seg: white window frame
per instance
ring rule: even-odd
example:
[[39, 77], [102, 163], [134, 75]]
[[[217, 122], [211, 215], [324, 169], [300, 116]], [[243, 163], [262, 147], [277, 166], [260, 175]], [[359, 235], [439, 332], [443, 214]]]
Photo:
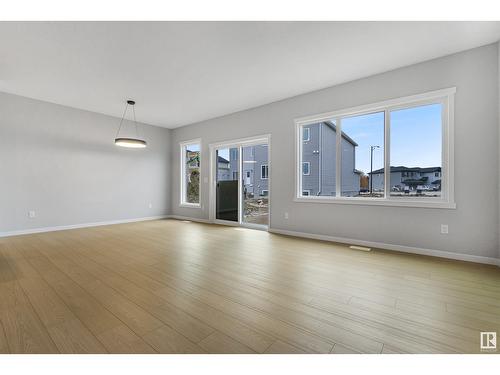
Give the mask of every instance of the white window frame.
[[[456, 204], [454, 198], [454, 102], [456, 87], [443, 89], [384, 101], [316, 115], [295, 119], [296, 146], [295, 151], [296, 166], [295, 181], [295, 202], [368, 205], [456, 209]], [[341, 118], [352, 116], [363, 115], [376, 112], [384, 112], [384, 171], [390, 171], [390, 112], [392, 111], [432, 104], [442, 104], [442, 134], [441, 197], [414, 198], [410, 199], [406, 197], [390, 197], [390, 173], [385, 173], [384, 198], [366, 197], [342, 197], [340, 188], [341, 162], [341, 148], [337, 147], [336, 158], [337, 187], [335, 196], [302, 196], [302, 164], [303, 126], [309, 125], [329, 120], [335, 120], [337, 128], [337, 145], [341, 142], [341, 129], [342, 123]]]
[[[262, 164], [260, 167], [261, 180], [267, 180], [269, 175], [269, 171], [268, 164]], [[261, 168], [266, 167], [266, 177], [263, 177], [263, 172], [262, 174], [263, 169]]]
[[[202, 141], [200, 137], [199, 139], [195, 139], [186, 141], [179, 142], [180, 150], [179, 154], [180, 158], [180, 201], [179, 206], [189, 208], [201, 208], [202, 195], [201, 188], [201, 179], [202, 181], [201, 173], [203, 160], [202, 149]], [[200, 164], [199, 169], [200, 173], [199, 186], [199, 203], [191, 203], [186, 201], [186, 169], [185, 154], [185, 150], [187, 146], [194, 144], [198, 144], [200, 148]]]
[[[301, 162], [301, 175], [308, 176], [310, 175], [310, 164], [312, 163], [308, 162]], [[308, 167], [307, 168], [308, 173], [303, 173], [303, 165], [306, 164], [307, 164]]]
[[303, 142], [310, 141], [310, 128], [303, 128], [303, 130], [307, 130], [307, 138], [303, 138]]

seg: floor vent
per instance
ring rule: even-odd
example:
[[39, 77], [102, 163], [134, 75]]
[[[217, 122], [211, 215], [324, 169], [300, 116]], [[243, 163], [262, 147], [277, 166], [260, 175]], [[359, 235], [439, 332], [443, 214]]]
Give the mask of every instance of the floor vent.
[[371, 248], [359, 246], [352, 245], [350, 246], [349, 247], [354, 250], [367, 251], [365, 252], [371, 251]]

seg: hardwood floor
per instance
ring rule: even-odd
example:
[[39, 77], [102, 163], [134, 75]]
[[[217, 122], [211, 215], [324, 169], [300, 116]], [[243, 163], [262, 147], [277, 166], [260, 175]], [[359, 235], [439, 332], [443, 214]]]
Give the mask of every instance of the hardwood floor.
[[0, 238], [0, 353], [446, 353], [480, 353], [480, 331], [500, 331], [500, 269], [496, 267], [379, 250], [368, 252], [350, 250], [347, 246], [318, 241], [281, 236], [261, 231], [172, 220], [154, 221]]

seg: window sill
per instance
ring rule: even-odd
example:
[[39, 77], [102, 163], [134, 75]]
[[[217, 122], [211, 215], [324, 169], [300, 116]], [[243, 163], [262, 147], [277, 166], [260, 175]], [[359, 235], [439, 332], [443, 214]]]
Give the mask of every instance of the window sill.
[[190, 208], [201, 208], [201, 204], [199, 203], [181, 203], [180, 202], [179, 207]]
[[345, 198], [307, 197], [295, 197], [293, 202], [304, 203], [316, 203], [345, 204], [356, 205], [379, 206], [408, 207], [423, 208], [450, 209], [456, 209], [456, 203], [439, 200], [440, 201], [404, 200], [377, 198], [368, 199], [364, 198]]

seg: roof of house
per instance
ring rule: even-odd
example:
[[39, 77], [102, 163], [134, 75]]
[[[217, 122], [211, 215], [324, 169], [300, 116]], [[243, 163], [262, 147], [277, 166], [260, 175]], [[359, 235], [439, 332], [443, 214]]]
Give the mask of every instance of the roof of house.
[[[391, 166], [390, 169], [391, 173], [396, 172], [417, 172], [426, 173], [439, 172], [441, 171], [441, 167], [416, 167], [396, 166]], [[384, 173], [384, 168], [382, 168], [371, 172], [374, 174], [379, 174]]]
[[228, 160], [220, 156], [218, 156], [218, 162], [221, 163], [230, 163]]
[[[342, 137], [345, 139], [354, 146], [358, 146], [358, 144], [344, 132], [342, 132]], [[334, 122], [332, 121], [325, 121], [324, 123], [334, 130], [336, 133], [336, 126]]]

